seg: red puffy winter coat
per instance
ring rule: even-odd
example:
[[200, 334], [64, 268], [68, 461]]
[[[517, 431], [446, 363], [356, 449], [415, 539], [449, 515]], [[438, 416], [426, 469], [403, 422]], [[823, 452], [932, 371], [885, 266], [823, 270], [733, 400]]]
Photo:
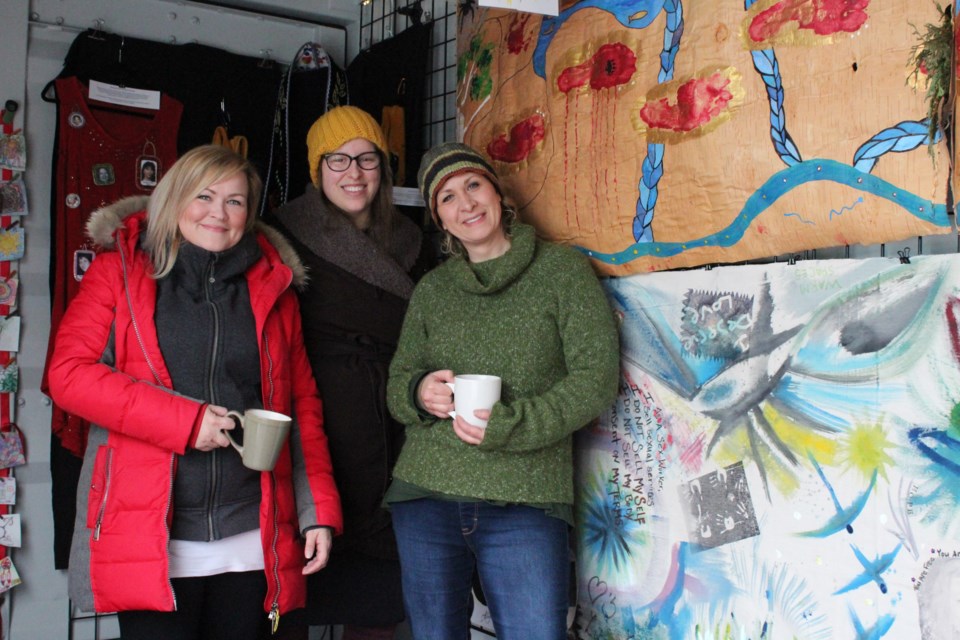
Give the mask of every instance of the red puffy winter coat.
[[[171, 391], [171, 380], [160, 351], [154, 322], [156, 287], [149, 256], [138, 247], [138, 239], [146, 224], [143, 198], [123, 200], [94, 214], [87, 228], [95, 242], [105, 249], [94, 261], [60, 325], [48, 372], [51, 396], [63, 408], [94, 423], [79, 489], [77, 521], [70, 564], [71, 597], [82, 609], [103, 612], [127, 610], [174, 611], [176, 604], [168, 573], [167, 550], [176, 455], [184, 453], [204, 405]], [[304, 555], [299, 531], [314, 525], [328, 525], [341, 532], [342, 518], [322, 421], [322, 406], [303, 344], [297, 298], [290, 284], [305, 276], [291, 249], [277, 233], [263, 227], [255, 232], [263, 255], [247, 272], [247, 284], [258, 336], [264, 408], [293, 416], [294, 428], [274, 471], [261, 474], [260, 526], [268, 588], [264, 609], [277, 615], [305, 605]]]

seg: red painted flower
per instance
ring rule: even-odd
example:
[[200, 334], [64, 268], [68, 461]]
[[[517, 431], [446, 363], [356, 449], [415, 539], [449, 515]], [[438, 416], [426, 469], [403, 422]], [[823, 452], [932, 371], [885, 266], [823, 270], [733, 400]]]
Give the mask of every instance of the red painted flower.
[[630, 48], [620, 42], [601, 46], [591, 58], [580, 65], [569, 67], [560, 74], [557, 80], [558, 87], [562, 92], [567, 93], [573, 89], [585, 86], [588, 82], [591, 88], [595, 90], [613, 87], [627, 83], [632, 77], [636, 70], [636, 56]]
[[948, 334], [953, 351], [954, 358], [960, 362], [960, 299], [952, 298], [947, 303], [945, 311], [948, 329]]
[[526, 24], [532, 15], [525, 13], [517, 13], [512, 20], [509, 29], [507, 40], [508, 49], [509, 53], [516, 55], [524, 51], [530, 45], [530, 38], [525, 36]]
[[677, 91], [676, 104], [671, 104], [668, 97], [646, 103], [640, 110], [639, 116], [649, 128], [683, 132], [691, 131], [706, 124], [725, 110], [734, 97], [729, 88], [731, 81], [721, 70], [705, 78], [694, 78], [682, 84]]
[[507, 134], [501, 134], [493, 139], [487, 146], [487, 152], [490, 157], [501, 162], [516, 163], [526, 159], [529, 155], [545, 137], [545, 124], [543, 116], [537, 113], [511, 127], [508, 139]]
[[866, 21], [868, 16], [865, 10], [871, 0], [782, 0], [756, 15], [749, 25], [748, 33], [754, 42], [762, 42], [772, 39], [789, 23], [795, 23], [799, 29], [810, 30], [820, 36], [856, 32]]

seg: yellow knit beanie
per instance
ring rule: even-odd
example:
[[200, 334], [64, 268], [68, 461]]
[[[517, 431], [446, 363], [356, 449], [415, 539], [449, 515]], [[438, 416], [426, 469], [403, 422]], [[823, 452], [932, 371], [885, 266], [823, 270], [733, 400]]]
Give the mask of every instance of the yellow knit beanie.
[[385, 158], [389, 158], [388, 146], [381, 128], [370, 115], [361, 109], [351, 106], [340, 106], [329, 110], [314, 122], [307, 134], [308, 160], [311, 180], [316, 187], [320, 188], [319, 164], [323, 155], [333, 152], [345, 143], [358, 138], [367, 140], [376, 146], [383, 154]]

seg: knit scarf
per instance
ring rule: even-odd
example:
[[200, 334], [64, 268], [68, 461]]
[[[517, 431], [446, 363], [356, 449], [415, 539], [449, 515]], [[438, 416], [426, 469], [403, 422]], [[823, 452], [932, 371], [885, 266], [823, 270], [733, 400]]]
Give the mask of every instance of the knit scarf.
[[421, 247], [422, 235], [414, 223], [401, 216], [400, 221], [391, 237], [390, 246], [382, 248], [341, 214], [330, 210], [318, 189], [309, 184], [305, 193], [274, 212], [275, 217], [294, 237], [319, 257], [339, 267], [366, 282], [407, 300], [413, 291], [414, 284], [408, 273], [415, 263]]

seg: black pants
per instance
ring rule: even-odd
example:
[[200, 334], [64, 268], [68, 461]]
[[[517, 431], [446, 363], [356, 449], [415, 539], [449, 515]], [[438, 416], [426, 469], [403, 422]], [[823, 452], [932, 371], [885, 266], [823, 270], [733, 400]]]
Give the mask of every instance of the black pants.
[[120, 612], [118, 616], [122, 640], [258, 640], [269, 636], [269, 625], [263, 605], [267, 587], [263, 570], [238, 573], [226, 573], [207, 577], [191, 578], [176, 578], [171, 580], [176, 595], [177, 612], [140, 611]]

